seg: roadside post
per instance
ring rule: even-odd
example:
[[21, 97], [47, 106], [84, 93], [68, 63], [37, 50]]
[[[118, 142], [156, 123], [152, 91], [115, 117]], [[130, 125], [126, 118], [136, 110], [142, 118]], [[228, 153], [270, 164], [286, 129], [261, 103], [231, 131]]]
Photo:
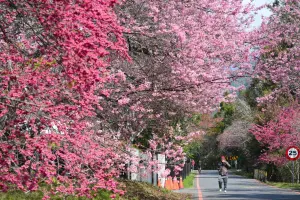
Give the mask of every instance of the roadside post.
[[286, 158], [290, 160], [291, 162], [292, 160], [292, 183], [294, 183], [294, 174], [295, 176], [294, 162], [298, 159], [300, 155], [300, 151], [298, 147], [294, 146], [292, 146], [286, 149]]

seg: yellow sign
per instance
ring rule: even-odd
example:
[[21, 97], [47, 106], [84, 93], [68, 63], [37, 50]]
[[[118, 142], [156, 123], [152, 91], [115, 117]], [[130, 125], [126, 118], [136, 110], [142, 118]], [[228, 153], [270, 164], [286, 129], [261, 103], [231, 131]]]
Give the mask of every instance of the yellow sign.
[[230, 157], [226, 156], [226, 160], [230, 160], [233, 161], [238, 159], [238, 156], [228, 156]]

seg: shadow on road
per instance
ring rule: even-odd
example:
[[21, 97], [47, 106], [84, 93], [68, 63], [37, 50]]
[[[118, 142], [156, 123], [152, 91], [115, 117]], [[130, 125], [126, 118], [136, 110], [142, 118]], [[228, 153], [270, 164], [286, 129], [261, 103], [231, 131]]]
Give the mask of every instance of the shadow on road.
[[[284, 189], [274, 188], [261, 183], [253, 179], [248, 179], [238, 175], [229, 174], [228, 182], [227, 193], [221, 192], [219, 191], [218, 180], [218, 174], [217, 170], [203, 170], [201, 174], [195, 177], [195, 181], [198, 181], [201, 189], [202, 195], [204, 200], [300, 200], [300, 194]], [[199, 198], [197, 194], [197, 191], [193, 191], [194, 197], [193, 199], [198, 200]]]
[[[226, 193], [222, 194], [221, 194], [217, 197], [214, 195], [208, 196], [210, 195], [204, 197], [204, 199], [211, 200], [224, 199], [229, 200], [227, 199], [241, 200], [245, 200], [249, 199], [254, 200], [275, 200], [273, 199], [288, 200], [299, 199], [299, 195], [292, 194], [288, 195], [287, 194], [283, 195], [273, 194], [234, 194]], [[200, 198], [196, 197], [191, 198], [194, 200], [198, 200]]]

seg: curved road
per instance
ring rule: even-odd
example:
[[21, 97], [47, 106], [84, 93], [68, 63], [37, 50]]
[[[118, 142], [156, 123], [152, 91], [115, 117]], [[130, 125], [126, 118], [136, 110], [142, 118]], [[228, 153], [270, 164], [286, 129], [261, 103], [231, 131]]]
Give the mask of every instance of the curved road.
[[216, 170], [202, 170], [201, 176], [197, 175], [194, 181], [194, 188], [190, 189], [185, 189], [178, 191], [180, 192], [193, 194], [193, 200], [218, 200], [222, 199], [227, 200], [285, 200], [300, 200], [300, 192], [290, 191], [292, 190], [281, 189], [269, 186], [258, 181], [253, 179], [248, 179], [237, 175], [229, 174], [228, 184], [227, 189], [227, 193], [220, 192], [218, 186], [218, 175]]

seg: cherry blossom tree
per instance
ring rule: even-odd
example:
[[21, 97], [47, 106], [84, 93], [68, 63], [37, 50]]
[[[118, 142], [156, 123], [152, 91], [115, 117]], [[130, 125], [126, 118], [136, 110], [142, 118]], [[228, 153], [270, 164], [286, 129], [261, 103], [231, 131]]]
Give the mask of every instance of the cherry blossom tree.
[[135, 102], [136, 96], [141, 100], [143, 96], [158, 102], [163, 99], [169, 99], [177, 105], [189, 110], [204, 112], [209, 112], [225, 99], [223, 93], [227, 90], [236, 90], [229, 85], [232, 79], [239, 76], [246, 76], [252, 66], [248, 64], [251, 46], [246, 44], [249, 40], [246, 29], [252, 21], [252, 16], [246, 17], [246, 13], [254, 9], [250, 4], [244, 7], [241, 1], [233, 0], [229, 1], [217, 0], [211, 1], [205, 0], [199, 1], [195, 0], [187, 1], [178, 0], [172, 1], [151, 1], [129, 0], [119, 6], [121, 22], [129, 31], [125, 33], [129, 46], [129, 51], [134, 63], [129, 66], [126, 62], [113, 67], [123, 71], [132, 82], [122, 94]]
[[270, 7], [273, 13], [269, 18], [267, 18], [258, 31], [260, 36], [257, 40], [257, 45], [260, 50], [260, 57], [256, 66], [256, 73], [260, 79], [271, 81], [277, 86], [276, 89], [269, 94], [259, 99], [260, 102], [274, 100], [282, 94], [287, 94], [299, 98], [299, 79], [300, 75], [299, 60], [299, 33], [300, 5], [298, 1], [284, 0], [280, 1], [276, 7]]
[[94, 116], [94, 109], [102, 109], [99, 103], [99, 94], [107, 94], [102, 85], [110, 80], [108, 76], [109, 54], [116, 53], [121, 57], [128, 58], [126, 51], [126, 44], [122, 36], [123, 29], [119, 24], [113, 10], [115, 0], [103, 1], [76, 1], [64, 0], [60, 1], [12, 0], [0, 0], [0, 29], [0, 75], [1, 92], [0, 96], [1, 128], [0, 157], [1, 171], [0, 186], [3, 191], [14, 188], [26, 191], [37, 190], [39, 181], [52, 185], [52, 191], [64, 194], [89, 195], [91, 191], [103, 188], [118, 193], [117, 184], [112, 178], [118, 175], [118, 155], [111, 146], [100, 145], [105, 138], [90, 129], [91, 124], [88, 119]]
[[242, 6], [241, 1], [200, 1], [175, 1], [144, 1], [128, 0], [116, 7], [120, 22], [126, 29], [124, 33], [128, 46], [132, 62], [120, 61], [116, 56], [112, 54], [111, 77], [122, 77], [122, 80], [115, 83], [105, 85], [110, 96], [102, 96], [101, 102], [104, 112], [100, 111], [99, 115], [106, 128], [119, 132], [119, 137], [128, 142], [137, 145], [139, 138], [152, 138], [153, 134], [161, 135], [175, 118], [183, 116], [190, 112], [201, 112], [206, 113], [217, 108], [220, 102], [231, 98], [231, 94], [224, 98], [224, 91], [233, 91], [237, 89], [230, 86], [231, 80], [240, 77], [248, 76], [250, 74], [248, 61], [250, 49], [248, 34], [245, 30], [252, 21], [252, 16], [245, 17], [244, 15], [254, 9], [250, 4], [245, 7]]
[[295, 104], [291, 106], [282, 110], [280, 114], [273, 120], [264, 125], [255, 125], [250, 131], [256, 138], [266, 149], [260, 157], [261, 162], [273, 163], [281, 165], [285, 164], [288, 160], [285, 157], [285, 151], [288, 147], [293, 146], [300, 146], [299, 135], [299, 104]]
[[236, 91], [230, 84], [232, 79], [242, 76], [247, 76], [251, 67], [249, 63], [250, 46], [248, 34], [245, 30], [253, 19], [251, 15], [247, 15], [253, 8], [250, 3], [244, 7], [241, 0], [195, 0], [153, 1], [131, 0], [117, 3], [116, 0], [88, 0], [84, 1], [58, 0], [0, 0], [0, 75], [1, 92], [0, 97], [0, 162], [1, 166], [0, 188], [5, 191], [11, 187], [26, 191], [37, 190], [40, 181], [51, 185], [51, 191], [67, 195], [72, 194], [91, 197], [94, 191], [101, 189], [111, 190], [115, 193], [121, 193], [114, 179], [124, 167], [125, 163], [139, 161], [128, 149], [133, 142], [151, 123], [159, 125], [159, 129], [153, 132], [145, 153], [149, 153], [148, 168], [156, 164], [151, 158], [156, 151], [164, 152], [180, 170], [181, 161], [184, 155], [175, 134], [169, 134], [166, 130], [174, 113], [184, 115], [186, 111], [206, 113], [216, 108], [220, 102], [225, 100], [224, 91]]
[[[113, 110], [113, 115], [109, 112], [100, 112], [101, 119], [108, 119], [115, 122], [112, 129], [117, 129], [127, 141], [133, 141], [138, 137], [144, 135], [149, 126], [157, 132], [163, 132], [165, 126], [169, 125], [171, 120], [179, 116], [183, 116], [191, 111], [205, 113], [217, 108], [220, 102], [232, 98], [231, 94], [224, 98], [224, 91], [234, 92], [236, 88], [230, 86], [231, 80], [241, 76], [246, 76], [250, 74], [248, 61], [250, 49], [248, 34], [245, 30], [252, 21], [252, 15], [244, 15], [254, 9], [250, 4], [244, 7], [240, 1], [146, 1], [128, 0], [116, 7], [120, 22], [126, 29], [124, 33], [128, 46], [132, 62], [122, 61], [113, 56], [111, 68], [112, 76], [120, 76], [124, 79], [113, 85], [105, 85], [110, 93], [109, 97], [103, 97], [101, 104], [105, 110]], [[111, 123], [106, 123], [109, 128]]]

